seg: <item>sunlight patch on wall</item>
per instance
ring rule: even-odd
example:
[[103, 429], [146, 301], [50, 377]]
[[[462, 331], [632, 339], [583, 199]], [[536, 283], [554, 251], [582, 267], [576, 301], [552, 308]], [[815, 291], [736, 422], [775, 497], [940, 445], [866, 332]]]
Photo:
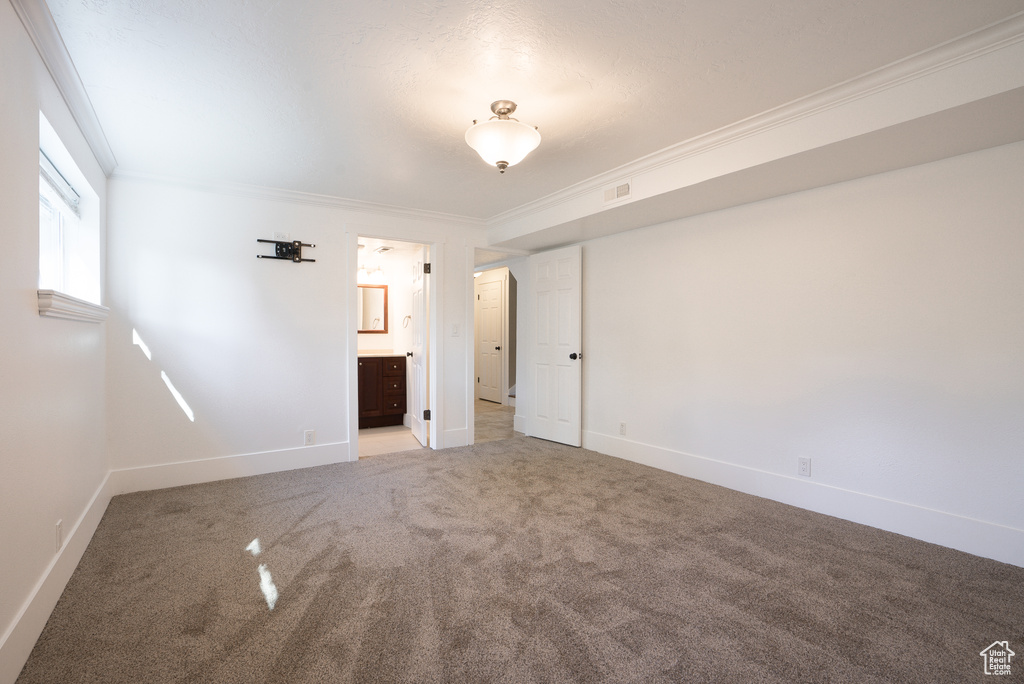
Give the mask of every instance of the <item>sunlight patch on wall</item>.
[[151, 352], [148, 347], [141, 339], [137, 332], [137, 330], [133, 328], [132, 333], [132, 338], [133, 344], [139, 346], [145, 355], [148, 360], [152, 360], [152, 356]]
[[177, 402], [180, 407], [189, 419], [193, 422], [195, 421], [194, 415], [190, 407], [175, 387], [165, 372], [161, 370], [161, 377], [170, 392]]
[[[180, 407], [191, 422], [195, 422], [194, 414], [192, 410], [180, 393], [175, 387], [165, 372], [161, 370], [161, 377], [163, 381]], [[152, 354], [149, 348], [143, 341], [135, 328], [132, 328], [132, 343], [140, 348], [148, 360], [152, 361]], [[258, 539], [253, 541], [258, 543]]]

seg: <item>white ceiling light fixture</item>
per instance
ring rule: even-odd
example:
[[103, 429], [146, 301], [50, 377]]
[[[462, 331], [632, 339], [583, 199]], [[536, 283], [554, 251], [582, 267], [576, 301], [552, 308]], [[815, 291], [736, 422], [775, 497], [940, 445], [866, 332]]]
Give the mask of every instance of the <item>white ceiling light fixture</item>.
[[510, 166], [517, 164], [539, 145], [541, 137], [536, 127], [530, 126], [509, 117], [516, 109], [516, 103], [505, 100], [501, 100], [491, 103], [491, 111], [496, 115], [484, 123], [478, 123], [475, 119], [473, 125], [466, 131], [465, 140], [481, 157], [484, 161], [496, 167], [502, 174]]

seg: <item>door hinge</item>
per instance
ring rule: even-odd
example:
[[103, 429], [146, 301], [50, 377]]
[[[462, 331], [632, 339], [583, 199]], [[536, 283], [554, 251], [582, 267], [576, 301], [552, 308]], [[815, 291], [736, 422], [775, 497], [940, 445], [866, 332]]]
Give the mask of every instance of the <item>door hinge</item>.
[[431, 418], [431, 409], [427, 409], [423, 411], [423, 420], [427, 421], [432, 419]]
[[431, 272], [431, 264], [429, 263], [424, 263], [423, 266], [423, 273], [426, 274], [430, 274]]

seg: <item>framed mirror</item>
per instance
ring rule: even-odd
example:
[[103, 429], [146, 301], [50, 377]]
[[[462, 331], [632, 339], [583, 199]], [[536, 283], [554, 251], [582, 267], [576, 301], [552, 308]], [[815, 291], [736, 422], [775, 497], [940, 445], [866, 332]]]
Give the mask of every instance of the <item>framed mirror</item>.
[[388, 330], [388, 285], [358, 285], [357, 309], [358, 333], [375, 334], [386, 334]]

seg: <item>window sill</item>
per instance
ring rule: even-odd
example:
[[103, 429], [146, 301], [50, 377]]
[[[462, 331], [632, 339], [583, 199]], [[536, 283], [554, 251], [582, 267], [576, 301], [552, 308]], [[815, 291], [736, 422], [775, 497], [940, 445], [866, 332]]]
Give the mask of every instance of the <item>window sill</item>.
[[38, 308], [40, 316], [99, 323], [105, 320], [109, 313], [109, 308], [83, 300], [52, 290], [38, 290]]

